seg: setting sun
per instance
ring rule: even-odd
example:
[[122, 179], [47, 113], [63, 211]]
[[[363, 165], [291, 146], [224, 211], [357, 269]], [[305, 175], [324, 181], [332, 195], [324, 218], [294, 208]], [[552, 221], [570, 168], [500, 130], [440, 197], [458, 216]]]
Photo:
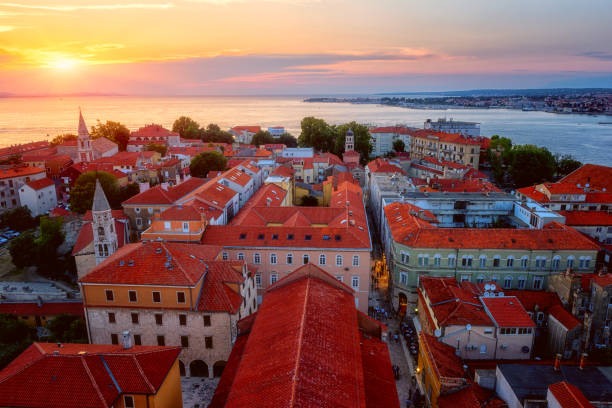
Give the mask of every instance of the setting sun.
[[79, 61], [75, 59], [71, 58], [60, 57], [49, 61], [46, 65], [51, 68], [53, 68], [59, 70], [68, 70], [72, 69], [79, 64]]

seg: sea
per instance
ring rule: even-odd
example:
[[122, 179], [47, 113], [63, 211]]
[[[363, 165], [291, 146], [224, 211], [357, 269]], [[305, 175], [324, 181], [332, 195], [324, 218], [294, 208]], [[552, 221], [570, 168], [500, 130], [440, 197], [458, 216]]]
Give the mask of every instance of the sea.
[[338, 124], [351, 121], [375, 126], [404, 125], [415, 127], [423, 127], [424, 120], [441, 118], [481, 122], [481, 136], [498, 135], [509, 138], [516, 144], [533, 144], [546, 147], [554, 153], [571, 155], [584, 163], [592, 163], [612, 166], [612, 125], [600, 122], [612, 122], [612, 116], [595, 115], [563, 114], [502, 109], [414, 109], [373, 104], [329, 103], [304, 102], [305, 96], [217, 96], [185, 97], [73, 96], [67, 97], [16, 97], [0, 98], [0, 146], [49, 139], [61, 133], [77, 133], [78, 111], [80, 107], [86, 122], [90, 127], [100, 121], [118, 121], [132, 130], [154, 122], [170, 129], [175, 119], [181, 116], [188, 116], [202, 124], [217, 123], [223, 130], [238, 125], [283, 126], [296, 137], [300, 134], [300, 120], [307, 116], [315, 116], [333, 124]]

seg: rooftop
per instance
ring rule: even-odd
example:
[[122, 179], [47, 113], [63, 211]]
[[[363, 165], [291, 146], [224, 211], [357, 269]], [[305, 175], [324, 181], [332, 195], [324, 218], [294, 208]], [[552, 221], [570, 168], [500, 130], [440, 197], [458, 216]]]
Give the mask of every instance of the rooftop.
[[594, 407], [577, 387], [563, 380], [562, 382], [551, 384], [548, 388], [550, 392], [554, 397], [562, 408], [594, 408]]
[[535, 323], [527, 313], [519, 301], [517, 297], [509, 296], [505, 296], [501, 297], [482, 297], [481, 300], [489, 314], [491, 316], [497, 327], [505, 328], [520, 327], [536, 327]]

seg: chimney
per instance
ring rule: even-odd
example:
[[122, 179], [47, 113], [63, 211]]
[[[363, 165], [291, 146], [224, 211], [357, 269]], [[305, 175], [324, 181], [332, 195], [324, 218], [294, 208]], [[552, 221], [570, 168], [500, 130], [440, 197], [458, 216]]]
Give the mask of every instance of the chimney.
[[580, 358], [579, 367], [580, 370], [583, 370], [586, 364], [588, 355], [587, 353], [582, 353]]
[[559, 371], [560, 369], [560, 364], [561, 354], [556, 354], [555, 360], [554, 361], [554, 365], [553, 367], [555, 371]]
[[129, 329], [127, 330], [122, 332], [122, 338], [123, 348], [126, 349], [130, 349], [132, 346], [132, 342]]
[[268, 197], [266, 199], [266, 206], [268, 206], [268, 208], [271, 204], [271, 199], [272, 198]]
[[168, 190], [168, 183], [166, 182], [162, 183], [161, 184], [161, 188], [166, 191]]

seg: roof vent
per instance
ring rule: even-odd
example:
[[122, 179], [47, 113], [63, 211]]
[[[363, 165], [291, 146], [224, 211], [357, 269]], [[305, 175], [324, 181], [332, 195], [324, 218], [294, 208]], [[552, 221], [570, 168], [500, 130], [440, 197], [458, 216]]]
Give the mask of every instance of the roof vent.
[[125, 265], [125, 261], [124, 260], [120, 260], [119, 262], [119, 266], [124, 266]]
[[134, 259], [133, 261], [132, 259], [128, 261], [128, 266], [134, 266]]
[[158, 247], [158, 249], [157, 247], [155, 251], [157, 254], [161, 254], [162, 252], [162, 248]]

